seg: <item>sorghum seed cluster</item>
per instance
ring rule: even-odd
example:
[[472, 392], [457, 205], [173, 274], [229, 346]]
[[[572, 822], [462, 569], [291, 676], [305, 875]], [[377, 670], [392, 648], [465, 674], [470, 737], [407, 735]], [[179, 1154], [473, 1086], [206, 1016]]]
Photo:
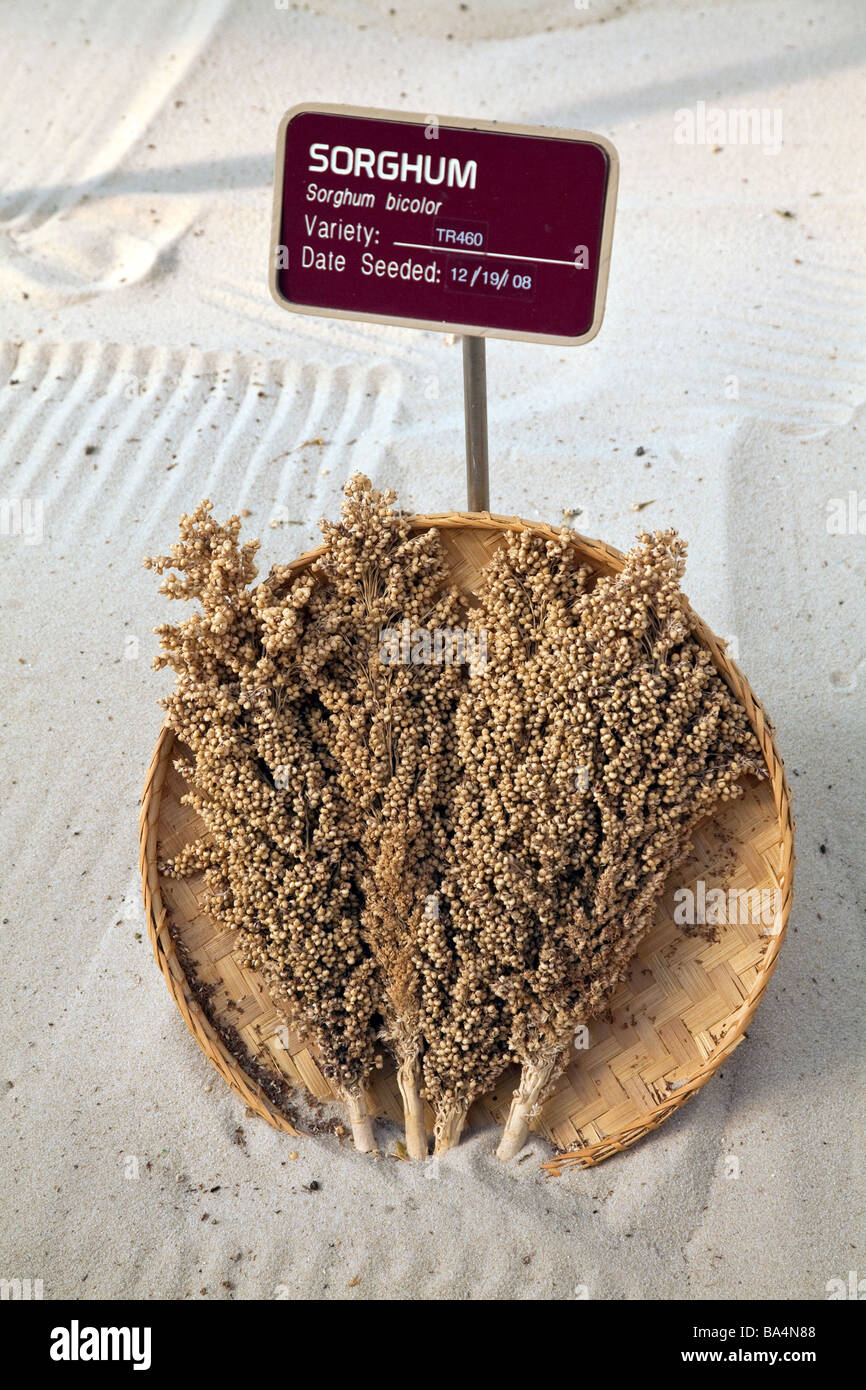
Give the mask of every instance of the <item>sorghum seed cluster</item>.
[[433, 1106], [439, 1150], [457, 1141], [467, 1108], [516, 1059], [524, 1069], [508, 1129], [515, 1144], [564, 1060], [575, 1027], [603, 1010], [649, 926], [665, 879], [687, 851], [693, 826], [720, 800], [737, 795], [743, 774], [764, 775], [760, 750], [746, 717], [693, 634], [693, 619], [680, 589], [686, 547], [672, 531], [641, 536], [619, 575], [597, 575], [579, 563], [570, 533], [548, 541], [526, 530], [508, 534], [483, 574], [470, 624], [488, 634], [485, 667], [384, 662], [380, 635], [408, 620], [413, 628], [451, 628], [466, 620], [465, 601], [452, 586], [440, 535], [434, 528], [417, 534], [385, 493], [357, 475], [347, 485], [341, 523], [323, 522], [324, 553], [304, 570], [280, 565], [255, 586], [255, 543], [240, 544], [238, 517], [219, 526], [207, 501], [183, 520], [172, 555], [151, 560], [169, 597], [197, 599], [200, 610], [178, 625], [162, 624], [159, 665], [174, 668], [177, 686], [165, 703], [168, 721], [184, 748], [180, 765], [208, 833], [162, 868], [167, 874], [206, 873], [208, 912], [238, 933], [245, 961], [261, 972], [344, 1096], [357, 1098], [388, 1047], [398, 1065], [408, 1124], [424, 1096]]

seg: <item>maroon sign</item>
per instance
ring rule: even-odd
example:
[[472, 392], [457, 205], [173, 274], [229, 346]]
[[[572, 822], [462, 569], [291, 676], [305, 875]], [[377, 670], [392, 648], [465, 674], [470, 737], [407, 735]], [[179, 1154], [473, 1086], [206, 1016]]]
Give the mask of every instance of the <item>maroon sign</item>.
[[441, 331], [572, 344], [588, 341], [600, 328], [607, 278], [618, 169], [615, 148], [600, 135], [310, 105], [293, 108], [282, 120], [278, 140], [270, 288], [278, 303], [296, 312], [376, 321]]

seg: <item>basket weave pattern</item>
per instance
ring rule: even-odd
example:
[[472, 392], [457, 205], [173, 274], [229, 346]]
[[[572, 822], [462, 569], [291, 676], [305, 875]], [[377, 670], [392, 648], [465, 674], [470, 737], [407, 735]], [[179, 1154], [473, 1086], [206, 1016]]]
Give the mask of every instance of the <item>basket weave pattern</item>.
[[[759, 740], [769, 776], [765, 782], [749, 781], [742, 799], [725, 805], [698, 829], [689, 862], [677, 870], [657, 910], [655, 924], [637, 951], [628, 980], [619, 986], [607, 1015], [590, 1026], [587, 1046], [577, 1048], [535, 1126], [561, 1152], [543, 1166], [554, 1174], [571, 1164], [589, 1166], [632, 1145], [690, 1099], [741, 1041], [774, 967], [790, 913], [794, 859], [790, 795], [770, 724], [749, 685], [713, 634], [698, 620], [697, 633], [747, 714]], [[158, 874], [157, 859], [173, 855], [203, 830], [193, 809], [180, 803], [187, 786], [172, 765], [176, 754], [173, 733], [163, 728], [148, 770], [141, 807], [140, 860], [148, 928], [155, 956], [186, 1025], [211, 1062], [249, 1107], [281, 1131], [299, 1132], [288, 1097], [299, 1086], [321, 1101], [335, 1097], [310, 1048], [290, 1027], [259, 976], [240, 963], [235, 932], [223, 930], [200, 910], [203, 876], [168, 881]], [[505, 531], [528, 528], [541, 536], [556, 536], [555, 528], [514, 518], [452, 513], [412, 518], [414, 530], [439, 527], [455, 584], [469, 597]], [[708, 887], [772, 891], [779, 909], [772, 927], [749, 921], [718, 926], [714, 940], [689, 934], [673, 920], [675, 887], [693, 887], [699, 879]], [[505, 1122], [517, 1073], [513, 1068], [470, 1112], [469, 1124]], [[402, 1106], [393, 1067], [387, 1067], [373, 1078], [370, 1109], [402, 1124]], [[623, 556], [603, 543], [579, 537], [579, 558], [604, 573], [620, 570]], [[292, 568], [302, 569], [321, 553], [321, 548], [299, 557]]]

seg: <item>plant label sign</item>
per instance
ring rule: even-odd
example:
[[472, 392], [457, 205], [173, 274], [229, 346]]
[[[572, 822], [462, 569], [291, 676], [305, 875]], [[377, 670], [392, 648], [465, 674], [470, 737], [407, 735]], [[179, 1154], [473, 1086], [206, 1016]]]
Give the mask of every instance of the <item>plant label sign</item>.
[[607, 281], [618, 173], [617, 152], [604, 137], [587, 133], [344, 107], [300, 105], [287, 112], [280, 125], [277, 149], [270, 288], [279, 305], [299, 313], [372, 321], [460, 334], [575, 345], [592, 339], [601, 325]]

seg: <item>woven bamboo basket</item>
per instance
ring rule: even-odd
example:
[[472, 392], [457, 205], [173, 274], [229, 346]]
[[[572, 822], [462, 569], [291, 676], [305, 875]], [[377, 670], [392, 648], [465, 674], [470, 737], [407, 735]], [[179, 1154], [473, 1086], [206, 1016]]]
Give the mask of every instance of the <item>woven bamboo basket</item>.
[[[553, 1175], [570, 1165], [590, 1166], [636, 1143], [692, 1098], [740, 1043], [773, 971], [789, 918], [794, 860], [790, 794], [771, 725], [747, 681], [727, 655], [723, 644], [698, 620], [697, 634], [747, 713], [764, 753], [768, 776], [764, 781], [749, 779], [741, 799], [724, 805], [698, 828], [690, 861], [679, 868], [659, 903], [654, 924], [634, 958], [629, 979], [619, 986], [606, 1017], [592, 1024], [534, 1125], [558, 1151], [544, 1166]], [[140, 861], [149, 934], [157, 962], [186, 1025], [210, 1061], [251, 1110], [290, 1135], [302, 1132], [294, 1102], [300, 1089], [316, 1103], [336, 1098], [310, 1047], [289, 1025], [259, 976], [240, 963], [234, 932], [223, 930], [201, 910], [202, 875], [179, 881], [164, 879], [157, 871], [157, 857], [172, 856], [204, 828], [196, 813], [180, 801], [187, 787], [174, 767], [175, 735], [163, 728], [147, 773], [140, 818]], [[468, 597], [505, 533], [527, 527], [545, 538], [557, 534], [555, 527], [487, 514], [450, 513], [412, 518], [413, 529], [439, 528], [450, 563], [452, 580]], [[674, 924], [674, 888], [695, 887], [701, 879], [708, 888], [771, 892], [776, 909], [772, 925], [749, 921], [719, 926], [712, 942]], [[470, 1110], [468, 1127], [505, 1121], [517, 1075], [515, 1068]], [[372, 1111], [402, 1125], [402, 1106], [394, 1070], [386, 1066], [372, 1081]], [[604, 574], [622, 569], [623, 554], [601, 542], [580, 537], [575, 544], [582, 560]], [[292, 568], [302, 569], [321, 553], [321, 547], [300, 557]]]

